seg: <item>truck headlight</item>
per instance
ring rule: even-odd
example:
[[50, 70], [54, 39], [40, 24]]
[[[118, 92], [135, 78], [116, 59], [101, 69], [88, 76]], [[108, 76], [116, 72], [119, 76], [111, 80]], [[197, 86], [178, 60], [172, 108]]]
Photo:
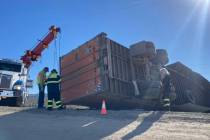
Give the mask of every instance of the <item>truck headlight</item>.
[[14, 88], [16, 90], [21, 90], [22, 89], [21, 85], [15, 85]]

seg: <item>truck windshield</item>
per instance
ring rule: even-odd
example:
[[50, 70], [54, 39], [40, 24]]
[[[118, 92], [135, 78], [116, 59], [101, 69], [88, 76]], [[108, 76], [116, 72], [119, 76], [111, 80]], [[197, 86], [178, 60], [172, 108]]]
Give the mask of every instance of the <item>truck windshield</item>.
[[0, 70], [10, 71], [15, 72], [21, 72], [21, 65], [15, 64], [11, 64], [3, 62], [0, 62]]

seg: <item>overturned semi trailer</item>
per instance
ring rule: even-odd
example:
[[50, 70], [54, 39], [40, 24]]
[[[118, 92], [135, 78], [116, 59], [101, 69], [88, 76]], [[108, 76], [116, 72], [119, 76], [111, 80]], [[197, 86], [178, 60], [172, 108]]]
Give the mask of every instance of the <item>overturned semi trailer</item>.
[[[61, 91], [62, 99], [65, 104], [75, 104], [89, 106], [92, 108], [100, 108], [102, 100], [105, 99], [106, 101], [107, 108], [112, 109], [133, 109], [137, 108], [152, 109], [161, 109], [162, 107], [161, 101], [162, 97], [162, 91], [160, 75], [160, 69], [168, 63], [167, 50], [155, 49], [154, 43], [145, 41], [139, 42], [130, 46], [130, 49], [108, 38], [104, 32], [91, 39], [60, 58], [62, 80], [61, 87]], [[176, 75], [180, 73], [171, 67], [173, 66], [168, 66], [172, 75], [173, 80], [179, 94], [174, 101], [174, 106], [186, 103], [186, 101], [180, 102], [182, 97], [184, 87], [177, 86], [177, 80], [179, 80]], [[204, 93], [200, 96], [206, 96]]]
[[173, 64], [167, 66], [167, 69], [170, 71], [171, 75], [172, 82], [175, 87], [176, 91], [176, 98], [173, 103], [174, 108], [180, 110], [185, 111], [183, 110], [196, 111], [200, 111], [205, 112], [209, 111], [210, 103], [210, 85], [209, 81], [199, 74], [193, 71], [189, 68], [180, 62], [177, 62]]
[[101, 105], [102, 99], [106, 99], [106, 103], [108, 108], [133, 107], [137, 106], [136, 104], [141, 103], [138, 101], [134, 102], [129, 99], [133, 97], [134, 90], [131, 80], [130, 59], [129, 54], [129, 49], [118, 43], [112, 40], [107, 38], [105, 33], [101, 33], [95, 37], [64, 56], [61, 59], [61, 73], [62, 79], [61, 90], [63, 102], [67, 104], [69, 103], [76, 104], [85, 105], [89, 106], [93, 108], [99, 108]]

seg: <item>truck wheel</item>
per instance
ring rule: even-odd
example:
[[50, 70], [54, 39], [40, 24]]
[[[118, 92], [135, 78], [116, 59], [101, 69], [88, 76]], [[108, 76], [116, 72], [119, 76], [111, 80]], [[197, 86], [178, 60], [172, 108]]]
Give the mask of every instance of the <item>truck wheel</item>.
[[16, 97], [15, 100], [15, 106], [20, 107], [22, 104], [23, 98], [21, 97]]
[[22, 104], [22, 97], [11, 97], [13, 98], [9, 98], [7, 102], [8, 107], [9, 106], [20, 107]]

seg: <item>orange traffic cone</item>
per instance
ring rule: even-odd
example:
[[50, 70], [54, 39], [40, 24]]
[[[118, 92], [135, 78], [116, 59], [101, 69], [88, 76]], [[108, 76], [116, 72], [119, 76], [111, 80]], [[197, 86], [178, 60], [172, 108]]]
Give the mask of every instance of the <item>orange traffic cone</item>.
[[102, 103], [101, 115], [106, 115], [107, 113], [106, 107], [105, 100], [103, 100]]

